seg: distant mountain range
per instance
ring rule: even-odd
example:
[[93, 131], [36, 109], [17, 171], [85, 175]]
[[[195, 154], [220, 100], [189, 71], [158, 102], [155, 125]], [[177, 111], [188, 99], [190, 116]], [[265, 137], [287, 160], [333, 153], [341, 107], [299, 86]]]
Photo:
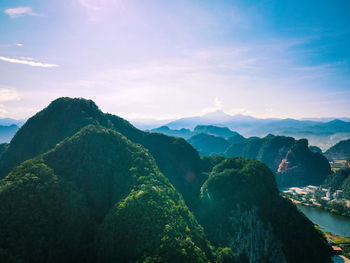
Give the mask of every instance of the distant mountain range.
[[308, 141], [305, 139], [296, 140], [292, 137], [269, 135], [262, 138], [254, 137], [247, 138], [225, 127], [218, 127], [211, 125], [198, 125], [192, 130], [188, 129], [172, 130], [165, 126], [152, 130], [152, 131], [185, 138], [198, 152], [202, 156], [214, 156], [218, 155], [226, 157], [235, 157], [239, 156], [252, 159], [255, 159], [264, 163], [275, 173], [277, 182], [280, 188], [289, 186], [308, 185], [308, 184], [319, 185], [323, 182], [328, 175], [332, 173], [331, 168], [327, 160], [322, 154], [322, 150], [315, 146], [308, 146]]
[[0, 125], [0, 143], [5, 143], [10, 142], [12, 138], [18, 130], [20, 128], [17, 125], [13, 124], [12, 125], [6, 126]]
[[22, 119], [19, 120], [10, 118], [0, 118], [0, 125], [3, 126], [9, 126], [14, 124], [20, 127], [24, 124], [26, 120]]
[[217, 111], [201, 116], [183, 118], [170, 122], [163, 126], [157, 129], [152, 129], [152, 131], [165, 133], [174, 136], [186, 138], [191, 135], [195, 135], [190, 131], [195, 129], [196, 126], [211, 125], [222, 127], [226, 127], [247, 137], [256, 136], [263, 137], [269, 134], [291, 136], [297, 139], [307, 138], [310, 143], [319, 147], [324, 151], [332, 146], [341, 140], [350, 139], [350, 118], [342, 118], [338, 119], [330, 118], [306, 118], [301, 120], [291, 119], [280, 119], [276, 118], [260, 119], [245, 115], [236, 115], [232, 116], [227, 114], [222, 111]]
[[[345, 117], [339, 118], [326, 117], [318, 118], [304, 118], [299, 120], [287, 118], [288, 119], [271, 118], [261, 119], [246, 115], [239, 114], [235, 115], [230, 115], [220, 110], [200, 116], [188, 117], [170, 121], [170, 120], [135, 119], [130, 121], [138, 128], [144, 130], [149, 130], [187, 139], [200, 132], [193, 130], [198, 126], [209, 126], [226, 127], [247, 137], [256, 136], [263, 137], [269, 134], [291, 136], [297, 139], [307, 138], [311, 145], [320, 147], [324, 151], [342, 140], [350, 139], [350, 118]], [[7, 126], [14, 124], [20, 127], [24, 124], [24, 120], [16, 120], [15, 119], [0, 119], [0, 125]], [[0, 133], [0, 142], [4, 142], [8, 141], [8, 135], [5, 139]]]
[[[274, 175], [266, 165], [258, 161], [239, 157], [228, 158], [207, 156], [201, 158], [193, 147], [183, 139], [139, 130], [120, 117], [102, 112], [92, 100], [59, 98], [27, 121], [18, 131], [9, 144], [0, 144], [0, 216], [0, 262], [26, 263], [95, 262], [189, 262], [193, 263], [254, 262], [302, 263], [310, 262], [331, 263], [331, 248], [322, 234], [315, 229], [313, 224], [294, 205], [279, 194]], [[257, 159], [261, 153], [266, 163], [272, 156], [264, 153], [279, 153], [281, 145], [291, 145], [284, 168], [286, 173], [296, 165], [319, 163], [308, 149], [306, 140], [295, 142], [293, 138], [270, 136], [261, 141]], [[231, 142], [242, 140], [240, 135], [226, 128], [198, 126], [195, 130], [212, 137], [226, 139], [215, 135], [229, 136]], [[255, 152], [255, 148], [248, 145], [243, 152]], [[302, 167], [313, 170], [314, 166]]]

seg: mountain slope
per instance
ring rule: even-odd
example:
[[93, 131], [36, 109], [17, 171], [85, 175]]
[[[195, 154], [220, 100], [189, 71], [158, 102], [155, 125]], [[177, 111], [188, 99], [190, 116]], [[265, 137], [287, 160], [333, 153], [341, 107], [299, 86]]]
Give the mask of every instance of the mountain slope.
[[230, 145], [230, 143], [225, 139], [221, 137], [216, 136], [203, 133], [202, 133], [195, 135], [188, 139], [188, 141], [198, 152], [201, 156], [205, 156], [223, 154]]
[[239, 143], [234, 144], [227, 149], [225, 155], [229, 157], [241, 156], [247, 158], [255, 159], [264, 162], [272, 171], [276, 172], [280, 163], [287, 153], [289, 149], [293, 146], [295, 142], [294, 138], [290, 137], [269, 135], [263, 138], [252, 137]]
[[330, 258], [331, 250], [323, 236], [315, 230], [313, 224], [289, 201], [279, 196], [273, 175], [267, 166], [257, 161], [240, 158], [231, 158], [223, 161], [214, 167], [209, 177], [203, 185], [201, 192], [202, 202], [197, 212], [198, 221], [203, 225], [209, 239], [214, 245], [231, 248], [243, 259], [247, 262], [332, 262]]
[[339, 142], [335, 145], [330, 148], [325, 152], [325, 156], [329, 159], [333, 160], [340, 159], [346, 160], [346, 159], [350, 158], [350, 139], [348, 140], [344, 140]]
[[[91, 125], [84, 128], [76, 134], [60, 143], [53, 149], [44, 154], [25, 162], [13, 170], [0, 184], [0, 248], [26, 262], [99, 262], [148, 260], [167, 263], [171, 259], [181, 262], [206, 262], [214, 257], [202, 229], [187, 208], [182, 198], [170, 183], [159, 171], [151, 155], [142, 147], [131, 142], [113, 130]], [[136, 239], [127, 238], [133, 233], [140, 238]], [[127, 223], [127, 229], [122, 226]], [[191, 240], [190, 244], [185, 240]]]
[[286, 156], [282, 161], [279, 166], [277, 172], [276, 179], [280, 187], [285, 187], [293, 185], [295, 186], [302, 185], [321, 185], [327, 176], [332, 173], [330, 165], [326, 158], [320, 153], [311, 151], [308, 146], [308, 142], [305, 138], [300, 140], [296, 141], [295, 145], [289, 150]]
[[67, 137], [71, 136], [85, 126], [91, 124], [96, 124], [113, 129], [121, 133], [134, 142], [142, 144], [148, 149], [155, 158], [160, 169], [178, 189], [189, 203], [199, 191], [200, 186], [198, 178], [200, 174], [200, 159], [198, 153], [183, 139], [170, 137], [162, 134], [155, 134], [141, 131], [132, 126], [130, 123], [119, 117], [109, 114], [105, 114], [101, 112], [93, 101], [82, 99], [60, 98], [54, 101], [46, 108], [35, 115], [26, 122], [15, 135], [9, 146], [0, 158], [0, 178], [5, 177], [15, 166], [28, 159], [45, 152], [53, 147], [62, 140]]
[[232, 131], [226, 127], [219, 127], [211, 125], [199, 125], [195, 127], [193, 131], [194, 134], [198, 134], [203, 133], [216, 136], [219, 137], [228, 138], [234, 136], [238, 136], [240, 135], [236, 132]]

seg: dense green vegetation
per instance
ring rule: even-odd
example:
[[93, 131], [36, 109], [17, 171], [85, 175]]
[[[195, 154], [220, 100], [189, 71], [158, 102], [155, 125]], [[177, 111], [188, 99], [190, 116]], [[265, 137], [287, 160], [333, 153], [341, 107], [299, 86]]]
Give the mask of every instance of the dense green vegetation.
[[343, 198], [350, 200], [350, 169], [349, 167], [345, 167], [343, 168], [338, 170], [334, 173], [329, 175], [325, 180], [323, 185], [327, 188], [331, 188], [332, 191], [338, 190], [342, 190], [343, 192]]
[[71, 136], [85, 126], [91, 124], [96, 124], [116, 130], [134, 142], [141, 144], [149, 150], [154, 157], [160, 169], [183, 195], [190, 205], [194, 198], [193, 193], [199, 193], [200, 184], [198, 180], [200, 173], [200, 159], [198, 154], [194, 148], [183, 139], [170, 137], [162, 134], [149, 133], [138, 130], [125, 120], [114, 115], [102, 113], [93, 101], [82, 99], [60, 98], [51, 103], [49, 106], [35, 115], [26, 122], [17, 133], [4, 153], [0, 160], [0, 178], [5, 177], [15, 166], [28, 159], [32, 158], [49, 150], [62, 140], [67, 137]]
[[194, 134], [198, 134], [202, 133], [216, 136], [220, 137], [227, 138], [234, 136], [238, 136], [241, 135], [236, 132], [230, 130], [229, 128], [225, 127], [221, 127], [210, 125], [199, 125], [195, 127], [193, 131]]
[[206, 262], [213, 259], [212, 250], [202, 230], [180, 196], [172, 185], [159, 171], [151, 155], [142, 147], [132, 143], [115, 131], [91, 125], [84, 128], [72, 137], [65, 140], [48, 152], [25, 162], [14, 170], [0, 184], [0, 247], [14, 255], [18, 256], [26, 262], [95, 262], [98, 258], [100, 262], [149, 260], [147, 261], [167, 262], [175, 255], [179, 262]]
[[231, 157], [240, 156], [255, 159], [264, 162], [273, 171], [277, 171], [278, 166], [290, 148], [294, 145], [295, 141], [294, 138], [282, 136], [269, 135], [263, 138], [252, 137], [240, 143], [234, 144], [226, 151], [225, 155]]
[[335, 145], [328, 149], [325, 153], [325, 155], [328, 159], [333, 160], [340, 160], [338, 159], [347, 160], [349, 157], [350, 159], [350, 139], [346, 140], [344, 140], [339, 142]]
[[234, 135], [230, 137], [227, 139], [230, 144], [232, 145], [243, 142], [248, 139], [245, 138], [245, 137], [239, 134], [235, 134], [237, 135]]
[[210, 125], [198, 125], [192, 130], [183, 128], [181, 129], [171, 129], [167, 126], [162, 126], [158, 128], [150, 130], [153, 132], [158, 133], [162, 133], [171, 136], [180, 137], [186, 139], [188, 139], [193, 136], [204, 133], [205, 134], [212, 135], [224, 138], [227, 138], [237, 136], [241, 136], [236, 132], [232, 131], [226, 127], [221, 127]]
[[[202, 187], [202, 203], [197, 213], [200, 222], [203, 226], [210, 240], [214, 245], [227, 246], [251, 258], [255, 258], [256, 262], [284, 262], [285, 259], [289, 262], [331, 262], [329, 258], [330, 250], [322, 235], [314, 230], [313, 225], [292, 203], [279, 196], [272, 172], [263, 164], [257, 161], [240, 158], [227, 159], [215, 166], [209, 177]], [[241, 247], [241, 242], [246, 245]]]
[[309, 149], [314, 152], [316, 152], [322, 154], [322, 151], [319, 147], [315, 146], [309, 146]]
[[7, 143], [1, 143], [0, 146], [0, 159], [2, 154], [6, 149], [7, 149], [8, 145]]
[[[19, 131], [9, 145], [2, 145], [4, 153], [0, 157], [0, 173], [3, 178], [0, 182], [0, 262], [220, 262], [330, 262], [329, 249], [323, 238], [313, 227], [312, 223], [296, 210], [295, 206], [279, 196], [273, 173], [262, 162], [240, 158], [225, 158], [221, 156], [208, 156], [200, 158], [196, 150], [182, 138], [174, 138], [162, 134], [142, 132], [123, 119], [113, 115], [102, 113], [93, 102], [82, 99], [61, 98], [51, 103], [48, 107], [31, 118]], [[273, 145], [282, 145], [283, 138], [268, 137], [259, 148], [266, 161], [270, 160], [269, 150], [277, 152]], [[254, 145], [246, 152], [255, 152]]]
[[203, 133], [200, 133], [200, 134], [192, 136], [192, 137], [188, 139], [188, 141], [198, 152], [201, 156], [207, 156], [220, 154], [226, 151], [230, 144], [227, 140], [221, 137], [216, 136]]

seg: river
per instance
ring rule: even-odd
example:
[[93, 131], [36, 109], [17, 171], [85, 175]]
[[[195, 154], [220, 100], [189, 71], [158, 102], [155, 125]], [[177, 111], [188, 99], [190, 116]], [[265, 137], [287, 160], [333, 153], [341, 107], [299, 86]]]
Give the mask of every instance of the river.
[[311, 221], [315, 223], [321, 227], [323, 231], [329, 232], [334, 234], [339, 235], [350, 237], [350, 219], [345, 217], [336, 215], [315, 207], [308, 207], [297, 204], [298, 209], [304, 213]]

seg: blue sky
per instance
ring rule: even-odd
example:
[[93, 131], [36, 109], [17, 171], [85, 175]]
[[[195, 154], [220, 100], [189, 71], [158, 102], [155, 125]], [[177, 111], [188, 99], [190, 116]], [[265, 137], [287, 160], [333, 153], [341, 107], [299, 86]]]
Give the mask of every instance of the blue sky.
[[102, 110], [128, 118], [152, 118], [163, 119], [197, 115], [220, 109], [232, 114], [247, 114], [259, 117], [350, 117], [350, 1], [301, 1], [297, 0], [273, 1], [230, 1], [180, 0], [168, 1], [102, 0], [20, 1], [0, 1], [0, 117], [27, 118], [45, 106], [52, 100], [61, 96], [92, 98]]

